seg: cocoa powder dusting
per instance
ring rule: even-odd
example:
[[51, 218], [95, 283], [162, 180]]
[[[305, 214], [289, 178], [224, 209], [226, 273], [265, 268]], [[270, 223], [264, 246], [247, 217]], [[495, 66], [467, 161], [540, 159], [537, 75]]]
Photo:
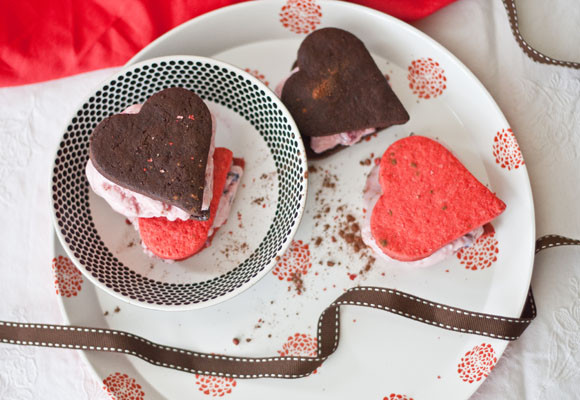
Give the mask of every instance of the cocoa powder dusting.
[[301, 295], [304, 290], [305, 292], [304, 283], [300, 272], [293, 272], [291, 275], [291, 279], [295, 289], [298, 295]]
[[254, 204], [261, 205], [264, 200], [264, 197], [260, 197], [255, 199], [251, 202]]

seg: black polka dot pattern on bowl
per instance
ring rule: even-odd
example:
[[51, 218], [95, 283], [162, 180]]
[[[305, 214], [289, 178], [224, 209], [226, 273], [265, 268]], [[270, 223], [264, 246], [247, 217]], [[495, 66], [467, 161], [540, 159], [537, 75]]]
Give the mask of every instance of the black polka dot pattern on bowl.
[[[81, 269], [118, 294], [143, 303], [166, 306], [183, 306], [203, 303], [224, 296], [242, 286], [268, 267], [291, 239], [291, 235], [298, 223], [306, 192], [305, 165], [300, 136], [272, 95], [242, 73], [207, 59], [171, 58], [138, 64], [115, 77], [96, 91], [76, 113], [67, 128], [60, 143], [54, 163], [52, 182], [52, 196], [56, 225], [65, 246]], [[176, 86], [192, 90], [206, 101], [212, 101], [233, 110], [252, 124], [268, 146], [276, 166], [278, 178], [277, 209], [269, 229], [257, 248], [247, 259], [224, 275], [203, 282], [187, 284], [166, 283], [150, 279], [137, 273], [119, 261], [104, 244], [94, 224], [89, 205], [89, 186], [85, 176], [85, 168], [89, 155], [89, 136], [98, 123], [107, 116], [119, 113], [132, 104], [141, 103], [158, 91]]]

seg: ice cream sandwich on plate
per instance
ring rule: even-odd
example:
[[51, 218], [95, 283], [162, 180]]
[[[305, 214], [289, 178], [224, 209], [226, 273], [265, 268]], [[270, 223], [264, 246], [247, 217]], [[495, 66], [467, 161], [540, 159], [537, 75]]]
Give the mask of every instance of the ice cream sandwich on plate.
[[464, 247], [472, 245], [484, 231], [483, 227], [503, 212], [507, 206], [499, 198], [473, 176], [449, 150], [435, 140], [420, 136], [409, 136], [394, 143], [385, 151], [378, 165], [374, 167], [368, 177], [363, 195], [366, 214], [361, 234], [364, 242], [382, 259], [390, 261], [395, 260], [418, 266], [427, 266], [437, 263]]
[[276, 92], [292, 115], [303, 137], [305, 144], [312, 154], [319, 155], [350, 146], [358, 142], [364, 137], [392, 125], [403, 124], [409, 120], [409, 115], [391, 88], [386, 78], [379, 69], [362, 41], [349, 32], [335, 28], [325, 28], [313, 32], [306, 37], [299, 48], [295, 67], [290, 75], [277, 85]]

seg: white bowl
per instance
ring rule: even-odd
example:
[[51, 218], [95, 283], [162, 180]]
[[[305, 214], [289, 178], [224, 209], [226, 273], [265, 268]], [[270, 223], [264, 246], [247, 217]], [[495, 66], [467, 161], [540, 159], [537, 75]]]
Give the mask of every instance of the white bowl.
[[[98, 87], [79, 108], [66, 130], [60, 143], [54, 163], [52, 179], [52, 202], [56, 232], [70, 258], [86, 277], [103, 290], [133, 304], [164, 310], [184, 310], [205, 307], [228, 299], [250, 287], [268, 272], [290, 243], [297, 229], [304, 209], [307, 189], [306, 156], [299, 132], [291, 116], [279, 99], [262, 82], [236, 67], [208, 58], [192, 56], [172, 56], [152, 59], [127, 67]], [[216, 146], [224, 146], [233, 151], [235, 157], [244, 157], [246, 164], [244, 175], [227, 223], [219, 230], [210, 246], [189, 259], [171, 264], [148, 256], [142, 250], [137, 232], [118, 214], [90, 190], [84, 171], [89, 155], [89, 135], [103, 118], [120, 112], [130, 105], [143, 102], [154, 93], [174, 85], [192, 90], [204, 100], [217, 120]]]

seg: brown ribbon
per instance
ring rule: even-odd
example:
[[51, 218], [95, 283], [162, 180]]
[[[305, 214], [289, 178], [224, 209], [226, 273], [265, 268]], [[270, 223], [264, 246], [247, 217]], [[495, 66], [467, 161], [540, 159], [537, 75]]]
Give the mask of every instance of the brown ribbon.
[[[224, 355], [201, 353], [157, 344], [126, 332], [98, 328], [0, 321], [0, 342], [11, 344], [123, 353], [138, 357], [152, 364], [197, 374], [249, 379], [266, 377], [285, 378], [300, 378], [310, 374], [337, 349], [339, 342], [340, 319], [339, 314], [341, 306], [350, 305], [375, 308], [393, 313], [421, 322], [449, 330], [507, 340], [516, 340], [536, 317], [536, 309], [531, 289], [520, 318], [511, 318], [475, 312], [434, 302], [392, 289], [377, 287], [355, 287], [342, 294], [321, 314], [318, 324], [318, 357], [233, 357]], [[580, 241], [556, 235], [548, 235], [536, 240], [536, 254], [544, 249], [566, 245], [580, 245]]]
[[571, 68], [580, 69], [580, 63], [575, 62], [563, 61], [554, 59], [543, 54], [532, 48], [524, 39], [519, 31], [517, 11], [515, 4], [515, 0], [502, 0], [506, 9], [512, 32], [516, 41], [525, 53], [527, 55], [535, 61], [541, 63], [569, 67]]

